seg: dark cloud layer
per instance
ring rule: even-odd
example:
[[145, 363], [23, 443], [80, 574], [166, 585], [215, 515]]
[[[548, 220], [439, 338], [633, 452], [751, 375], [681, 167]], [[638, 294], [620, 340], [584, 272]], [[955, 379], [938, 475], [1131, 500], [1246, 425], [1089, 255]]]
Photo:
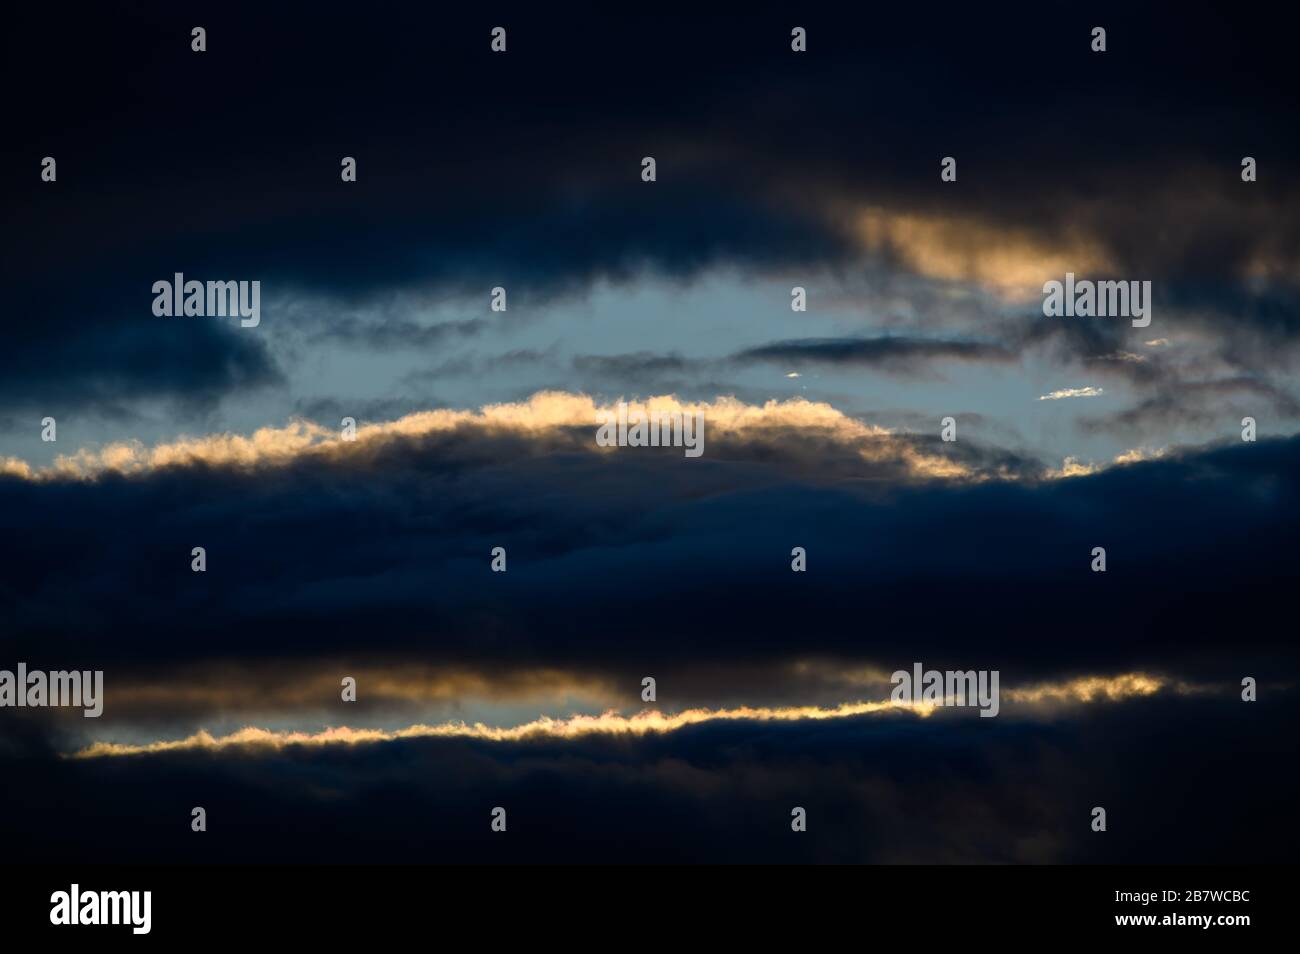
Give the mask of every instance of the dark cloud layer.
[[[1089, 21], [1042, 5], [959, 11], [802, 8], [811, 52], [791, 55], [787, 7], [750, 7], [743, 18], [683, 7], [619, 15], [503, 8], [493, 14], [511, 30], [509, 54], [490, 54], [486, 21], [476, 14], [385, 4], [358, 18], [227, 3], [201, 13], [210, 37], [207, 54], [189, 51], [194, 13], [148, 3], [122, 11], [83, 9], [72, 32], [50, 10], [22, 9], [4, 41], [6, 74], [41, 90], [12, 104], [3, 177], [13, 253], [5, 258], [11, 329], [0, 362], [0, 392], [10, 403], [170, 394], [198, 400], [275, 380], [275, 368], [254, 337], [227, 329], [177, 330], [148, 314], [150, 282], [179, 270], [198, 277], [262, 279], [271, 295], [329, 295], [343, 306], [404, 289], [477, 294], [503, 280], [527, 302], [585, 290], [594, 279], [628, 280], [646, 269], [683, 279], [719, 264], [751, 270], [848, 269], [859, 255], [848, 219], [856, 206], [973, 222], [993, 231], [965, 239], [973, 261], [1006, 229], [1059, 252], [1082, 236], [1131, 278], [1157, 279], [1161, 304], [1222, 329], [1225, 353], [1239, 363], [1290, 354], [1296, 308], [1295, 124], [1287, 122], [1295, 84], [1284, 39], [1248, 14], [1195, 3], [1173, 17], [1124, 5], [1091, 11]], [[960, 183], [937, 190], [937, 158], [960, 156]], [[1261, 181], [1245, 186], [1236, 175], [1241, 154], [1260, 158]], [[337, 165], [344, 154], [359, 158], [360, 181], [341, 188]], [[44, 154], [60, 159], [59, 183], [42, 184], [35, 173]], [[1110, 52], [1088, 51], [1092, 22], [1108, 24]], [[639, 182], [640, 158], [658, 158], [659, 182]], [[412, 347], [435, 344], [419, 325], [410, 325]]]
[[[1069, 481], [1042, 481], [1025, 461], [1018, 480], [952, 483], [920, 480], [890, 455], [868, 463], [859, 449], [806, 429], [772, 429], [742, 440], [713, 435], [705, 457], [691, 461], [679, 449], [631, 448], [595, 455], [590, 431], [582, 428], [531, 438], [464, 429], [366, 446], [332, 460], [312, 459], [237, 471], [198, 466], [82, 481], [0, 480], [0, 525], [7, 541], [0, 592], [0, 630], [15, 657], [87, 668], [212, 659], [354, 654], [362, 633], [367, 652], [408, 654], [427, 662], [539, 664], [621, 673], [641, 667], [790, 659], [793, 655], [856, 655], [909, 664], [915, 658], [1041, 674], [1170, 664], [1219, 679], [1234, 678], [1243, 665], [1291, 665], [1294, 653], [1282, 631], [1261, 622], [1287, 610], [1287, 581], [1293, 573], [1300, 439], [1181, 454]], [[968, 446], [955, 460], [982, 471], [1015, 462]], [[950, 445], [882, 437], [880, 447], [941, 449]], [[500, 545], [509, 553], [508, 573], [490, 573], [489, 552]], [[790, 573], [793, 546], [807, 548], [809, 572]], [[207, 548], [208, 572], [190, 572], [190, 549]], [[1108, 549], [1108, 573], [1088, 569], [1096, 545]], [[1234, 633], [1230, 660], [1222, 649], [1227, 632]]]
[[798, 366], [805, 363], [841, 365], [858, 365], [898, 371], [915, 371], [929, 361], [937, 359], [978, 360], [1009, 360], [1013, 355], [998, 344], [984, 342], [932, 340], [895, 336], [872, 338], [843, 338], [801, 339], [777, 342], [740, 352], [734, 359], [744, 362], [763, 361]]
[[[1295, 723], [1295, 700], [1282, 697], [1248, 705], [1233, 701], [1143, 701], [1099, 710], [1067, 723], [1033, 724], [1005, 720], [867, 717], [824, 723], [759, 724], [740, 721], [688, 728], [665, 736], [512, 743], [418, 740], [326, 749], [290, 748], [277, 753], [189, 754], [58, 762], [34, 753], [0, 758], [8, 780], [0, 833], [12, 861], [351, 862], [462, 863], [588, 861], [623, 863], [719, 862], [962, 863], [976, 862], [1195, 863], [1286, 862], [1297, 847], [1293, 827], [1273, 823], [1288, 816], [1299, 789], [1294, 764], [1276, 759], [1277, 725]], [[190, 809], [197, 804], [207, 809], [208, 832], [189, 831]], [[490, 832], [490, 810], [498, 805], [507, 809], [507, 833]], [[791, 808], [807, 809], [808, 832], [790, 831]], [[1106, 807], [1108, 832], [1091, 831], [1091, 810]]]

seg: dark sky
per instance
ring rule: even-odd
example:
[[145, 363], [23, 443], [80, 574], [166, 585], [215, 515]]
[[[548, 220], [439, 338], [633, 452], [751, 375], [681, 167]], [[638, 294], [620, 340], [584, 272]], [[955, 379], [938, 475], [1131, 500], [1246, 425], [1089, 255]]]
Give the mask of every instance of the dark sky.
[[[1166, 862], [1290, 860], [1297, 660], [1292, 634], [1300, 496], [1300, 166], [1290, 37], [1241, 5], [1004, 5], [988, 8], [743, 5], [724, 13], [668, 4], [626, 13], [471, 7], [139, 3], [14, 11], [5, 37], [3, 345], [0, 349], [0, 668], [104, 670], [105, 714], [0, 707], [0, 840], [22, 859], [998, 862]], [[880, 710], [892, 671], [925, 667], [1001, 672], [1001, 714]], [[704, 414], [706, 451], [596, 446], [596, 413], [623, 399]], [[1042, 285], [1065, 277], [1151, 282], [1152, 320], [1044, 317]], [[261, 323], [153, 314], [153, 282], [186, 278], [261, 282]], [[188, 830], [192, 806], [208, 808], [209, 833]], [[488, 830], [496, 805], [509, 808], [508, 833]], [[808, 832], [790, 831], [791, 807], [808, 808]], [[791, 548], [806, 548], [808, 572], [791, 573]], [[794, 26], [808, 29], [808, 52], [790, 51]], [[358, 181], [340, 181], [343, 156], [357, 158]], [[207, 52], [190, 50], [191, 27], [207, 29]], [[507, 549], [508, 572], [490, 571], [492, 548]], [[340, 700], [342, 677], [357, 678], [357, 702]], [[494, 25], [509, 33], [504, 55], [489, 48]], [[344, 416], [359, 422], [356, 442], [338, 439]], [[957, 181], [940, 181], [942, 157], [956, 157]], [[1242, 678], [1258, 680], [1258, 702], [1241, 701]], [[1110, 828], [1091, 832], [1089, 811], [1101, 805]], [[808, 311], [791, 311], [792, 287], [807, 289]], [[1107, 29], [1107, 51], [1090, 50], [1092, 27]]]

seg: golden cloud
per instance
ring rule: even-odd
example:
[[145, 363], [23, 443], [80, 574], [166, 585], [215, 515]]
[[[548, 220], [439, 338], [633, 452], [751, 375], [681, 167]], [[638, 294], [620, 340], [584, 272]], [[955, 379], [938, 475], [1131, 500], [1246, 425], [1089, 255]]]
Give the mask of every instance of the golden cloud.
[[546, 668], [479, 671], [463, 668], [421, 665], [405, 659], [386, 666], [354, 666], [342, 661], [314, 661], [304, 674], [301, 661], [285, 661], [258, 665], [211, 664], [115, 681], [112, 706], [116, 714], [132, 715], [154, 711], [231, 711], [282, 712], [337, 702], [343, 676], [355, 677], [368, 703], [421, 705], [512, 702], [555, 702], [579, 698], [593, 706], [611, 705], [619, 697], [609, 677]]
[[[442, 409], [413, 413], [390, 422], [357, 425], [354, 440], [344, 440], [341, 432], [299, 419], [284, 426], [260, 428], [249, 436], [227, 433], [180, 438], [148, 448], [138, 441], [116, 442], [95, 450], [83, 448], [70, 455], [60, 455], [49, 467], [37, 469], [11, 457], [0, 461], [0, 471], [26, 480], [93, 479], [103, 474], [136, 475], [165, 469], [199, 466], [242, 469], [282, 466], [308, 457], [333, 462], [370, 453], [387, 442], [462, 431], [488, 436], [508, 434], [530, 439], [570, 437], [568, 449], [608, 453], [612, 449], [599, 447], [593, 438], [600, 414], [615, 414], [617, 403], [599, 405], [588, 395], [544, 390], [522, 402], [491, 404], [474, 411]], [[818, 436], [854, 450], [865, 462], [898, 461], [914, 476], [925, 478], [960, 478], [972, 476], [968, 467], [943, 456], [923, 452], [903, 435], [853, 419], [828, 404], [799, 398], [756, 405], [721, 396], [710, 402], [684, 402], [671, 395], [627, 402], [630, 412], [704, 414], [708, 441], [750, 441], [789, 431]], [[573, 441], [572, 432], [589, 429], [593, 439]]]
[[[537, 738], [572, 739], [590, 735], [640, 735], [669, 733], [691, 725], [724, 720], [781, 721], [831, 720], [903, 710], [922, 718], [932, 715], [938, 707], [934, 702], [849, 701], [829, 707], [813, 706], [694, 708], [671, 714], [652, 709], [626, 716], [612, 709], [597, 715], [581, 714], [559, 719], [544, 716], [518, 726], [499, 727], [453, 720], [436, 725], [418, 724], [398, 729], [331, 727], [318, 732], [276, 731], [250, 726], [220, 737], [201, 731], [182, 739], [133, 744], [99, 741], [71, 754], [80, 759], [200, 750], [253, 749], [279, 750], [289, 746], [354, 745], [417, 738], [466, 738], [497, 742], [524, 741]], [[1165, 690], [1180, 695], [1211, 691], [1214, 687], [1198, 686], [1144, 673], [1129, 673], [1111, 677], [1096, 676], [1080, 677], [1057, 683], [1043, 683], [1001, 692], [1002, 702], [1026, 706], [1060, 707], [1149, 697]], [[866, 668], [858, 674], [873, 681], [883, 672]]]
[[1096, 273], [1112, 271], [1114, 264], [1100, 243], [1081, 233], [1068, 233], [1050, 243], [1029, 229], [989, 224], [973, 218], [918, 212], [899, 212], [870, 206], [851, 216], [851, 229], [865, 252], [894, 255], [906, 266], [921, 275], [941, 280], [973, 282], [1012, 300], [1029, 300], [1042, 295], [1042, 284], [1067, 272]]

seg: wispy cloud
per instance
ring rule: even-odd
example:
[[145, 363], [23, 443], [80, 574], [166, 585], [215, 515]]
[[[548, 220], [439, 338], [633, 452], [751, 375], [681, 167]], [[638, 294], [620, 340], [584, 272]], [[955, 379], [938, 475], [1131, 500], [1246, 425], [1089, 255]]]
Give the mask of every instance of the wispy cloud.
[[[518, 726], [500, 727], [455, 721], [434, 725], [418, 724], [399, 729], [331, 727], [318, 732], [276, 731], [250, 726], [220, 737], [203, 730], [183, 739], [134, 744], [98, 741], [72, 754], [74, 758], [140, 755], [192, 750], [218, 750], [236, 748], [266, 748], [277, 750], [290, 746], [354, 745], [417, 738], [467, 738], [499, 742], [515, 742], [538, 738], [570, 739], [591, 735], [639, 735], [670, 733], [691, 725], [724, 720], [775, 721], [833, 720], [905, 709], [922, 718], [931, 715], [938, 707], [934, 702], [848, 701], [834, 706], [744, 706], [717, 709], [695, 708], [671, 714], [651, 709], [628, 716], [611, 709], [598, 715], [581, 714], [559, 719], [544, 716]], [[1211, 689], [1136, 671], [1111, 677], [1091, 676], [1056, 682], [1045, 682], [1003, 692], [1003, 700], [1027, 706], [1046, 704], [1058, 706], [1120, 701], [1153, 695], [1166, 689], [1180, 695]]]
[[1087, 387], [1056, 390], [1039, 397], [1039, 401], [1097, 397], [1105, 393], [1103, 388], [1091, 386]]

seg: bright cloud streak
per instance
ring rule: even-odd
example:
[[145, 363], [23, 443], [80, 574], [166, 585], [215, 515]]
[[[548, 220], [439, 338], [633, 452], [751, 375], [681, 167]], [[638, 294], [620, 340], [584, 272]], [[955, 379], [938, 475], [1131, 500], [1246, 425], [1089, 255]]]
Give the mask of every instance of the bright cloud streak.
[[1091, 386], [1081, 388], [1061, 389], [1039, 397], [1039, 401], [1097, 397], [1105, 393], [1103, 388]]
[[[775, 707], [697, 708], [666, 714], [654, 709], [627, 716], [611, 710], [598, 715], [579, 714], [561, 720], [545, 716], [514, 727], [498, 727], [453, 721], [435, 725], [418, 724], [395, 730], [331, 727], [318, 732], [274, 731], [250, 726], [218, 738], [203, 730], [183, 739], [137, 744], [96, 742], [72, 755], [77, 759], [201, 750], [208, 751], [244, 748], [279, 750], [289, 746], [353, 745], [416, 738], [468, 738], [497, 742], [510, 742], [541, 738], [570, 739], [596, 734], [640, 736], [655, 733], [669, 733], [691, 725], [726, 720], [779, 721], [831, 720], [904, 709], [924, 718], [932, 714], [938, 705], [926, 702], [909, 703], [886, 700], [849, 702], [830, 707], [805, 706]], [[1061, 683], [1046, 683], [1002, 692], [1002, 700], [1027, 706], [1085, 704], [1149, 696], [1168, 688], [1181, 695], [1206, 689], [1142, 673], [1131, 673], [1113, 677], [1081, 677]]]

